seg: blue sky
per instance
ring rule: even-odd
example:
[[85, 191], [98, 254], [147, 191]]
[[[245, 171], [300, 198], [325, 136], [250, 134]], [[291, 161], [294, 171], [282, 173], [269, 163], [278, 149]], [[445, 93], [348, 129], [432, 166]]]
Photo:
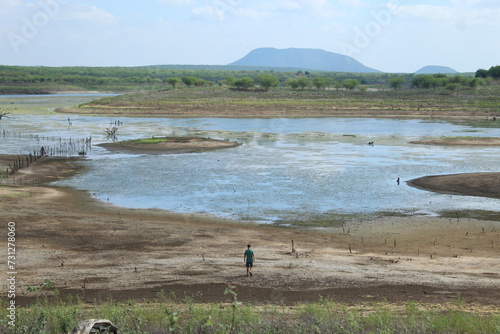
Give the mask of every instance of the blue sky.
[[128, 66], [170, 64], [227, 64], [240, 58], [255, 48], [264, 47], [287, 48], [291, 47], [314, 48], [350, 55], [367, 66], [386, 72], [413, 72], [426, 65], [449, 66], [461, 72], [469, 72], [500, 64], [500, 1], [496, 0], [395, 0], [391, 1], [373, 0], [147, 0], [140, 1], [123, 0], [0, 0], [0, 65], [88, 66]]

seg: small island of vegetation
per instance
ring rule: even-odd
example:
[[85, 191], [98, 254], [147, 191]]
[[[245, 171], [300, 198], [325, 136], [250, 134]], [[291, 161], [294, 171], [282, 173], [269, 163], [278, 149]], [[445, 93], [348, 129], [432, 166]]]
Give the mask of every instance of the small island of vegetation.
[[191, 153], [204, 152], [204, 151], [229, 148], [238, 146], [242, 144], [233, 141], [194, 137], [154, 137], [152, 138], [140, 139], [123, 141], [111, 143], [105, 143], [98, 145], [112, 151], [118, 151], [126, 153], [141, 154], [168, 154]]

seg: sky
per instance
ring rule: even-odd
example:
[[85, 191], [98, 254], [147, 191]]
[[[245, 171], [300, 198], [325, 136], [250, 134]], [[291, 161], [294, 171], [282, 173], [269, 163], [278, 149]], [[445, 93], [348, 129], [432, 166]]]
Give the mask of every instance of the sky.
[[460, 72], [474, 72], [480, 68], [489, 68], [500, 64], [500, 0], [395, 0], [391, 1], [375, 0], [131, 0], [0, 0], [0, 65], [47, 66], [135, 66], [169, 64], [226, 65], [239, 59], [252, 50], [260, 47], [321, 49], [351, 56], [365, 65], [384, 72], [397, 73], [411, 73], [427, 65], [448, 66]]

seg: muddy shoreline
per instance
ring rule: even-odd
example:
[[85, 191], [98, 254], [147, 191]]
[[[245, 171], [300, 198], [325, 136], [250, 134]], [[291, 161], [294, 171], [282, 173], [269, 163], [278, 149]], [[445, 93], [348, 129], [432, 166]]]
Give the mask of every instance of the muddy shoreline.
[[500, 138], [490, 137], [472, 137], [470, 138], [453, 138], [431, 139], [427, 140], [411, 141], [410, 144], [428, 145], [451, 146], [500, 146]]
[[[76, 173], [81, 168], [75, 159], [44, 158], [15, 174], [18, 179], [27, 178], [25, 183], [15, 187], [0, 187], [0, 213], [6, 220], [16, 222], [19, 271], [18, 299], [20, 304], [29, 304], [41, 297], [55, 298], [55, 288], [60, 299], [75, 294], [90, 303], [112, 299], [117, 301], [153, 299], [161, 292], [181, 300], [188, 296], [196, 302], [211, 302], [226, 301], [223, 290], [229, 284], [237, 286], [239, 301], [257, 303], [286, 303], [316, 301], [321, 296], [352, 305], [384, 301], [399, 304], [412, 300], [430, 303], [452, 302], [458, 298], [471, 304], [500, 306], [499, 221], [453, 220], [444, 218], [419, 216], [385, 217], [373, 220], [347, 222], [345, 228], [314, 229], [284, 228], [246, 223], [193, 214], [178, 214], [160, 210], [143, 210], [118, 207], [92, 199], [88, 193], [67, 188], [47, 186], [45, 182]], [[243, 252], [247, 243], [252, 243], [257, 258], [253, 277], [246, 277], [243, 262]], [[39, 286], [46, 278], [52, 282], [53, 290], [28, 292], [28, 286]], [[30, 184], [28, 180], [37, 180], [37, 184]]]
[[470, 173], [446, 175], [437, 175], [427, 176], [407, 181], [407, 185], [424, 190], [448, 194], [456, 194], [470, 196], [474, 196], [496, 198], [500, 198], [500, 172], [493, 172], [489, 173]]

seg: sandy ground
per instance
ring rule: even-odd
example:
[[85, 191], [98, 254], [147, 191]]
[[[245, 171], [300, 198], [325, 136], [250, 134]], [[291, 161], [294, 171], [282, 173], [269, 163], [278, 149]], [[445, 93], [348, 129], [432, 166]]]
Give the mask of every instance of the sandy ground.
[[[112, 298], [116, 300], [155, 298], [162, 291], [168, 296], [179, 299], [191, 297], [198, 302], [228, 301], [223, 293], [228, 283], [236, 286], [240, 301], [259, 303], [291, 303], [318, 300], [319, 296], [328, 297], [336, 301], [354, 304], [383, 301], [402, 303], [411, 300], [429, 303], [453, 302], [458, 299], [491, 310], [497, 310], [500, 305], [500, 222], [428, 217], [390, 217], [374, 220], [347, 223], [344, 228], [314, 229], [281, 228], [229, 221], [203, 216], [176, 214], [158, 210], [141, 210], [120, 208], [94, 200], [87, 193], [70, 189], [45, 186], [44, 182], [79, 171], [71, 159], [44, 158], [27, 168], [23, 169], [7, 182], [16, 186], [0, 188], [0, 214], [4, 232], [8, 221], [16, 222], [18, 279], [17, 300], [20, 304], [30, 303], [39, 295], [55, 295], [53, 290], [27, 291], [28, 286], [38, 286], [47, 278], [59, 292], [59, 298], [78, 294], [85, 302], [94, 303]], [[249, 242], [257, 255], [253, 277], [246, 277], [242, 253]], [[4, 259], [6, 247], [4, 237], [1, 245]]]
[[169, 141], [149, 144], [138, 144], [130, 141], [111, 143], [106, 143], [97, 145], [103, 147], [111, 151], [117, 151], [135, 154], [168, 154], [191, 153], [229, 148], [239, 146], [239, 143], [231, 141], [199, 138], [194, 137], [190, 138], [186, 137], [172, 137]]

